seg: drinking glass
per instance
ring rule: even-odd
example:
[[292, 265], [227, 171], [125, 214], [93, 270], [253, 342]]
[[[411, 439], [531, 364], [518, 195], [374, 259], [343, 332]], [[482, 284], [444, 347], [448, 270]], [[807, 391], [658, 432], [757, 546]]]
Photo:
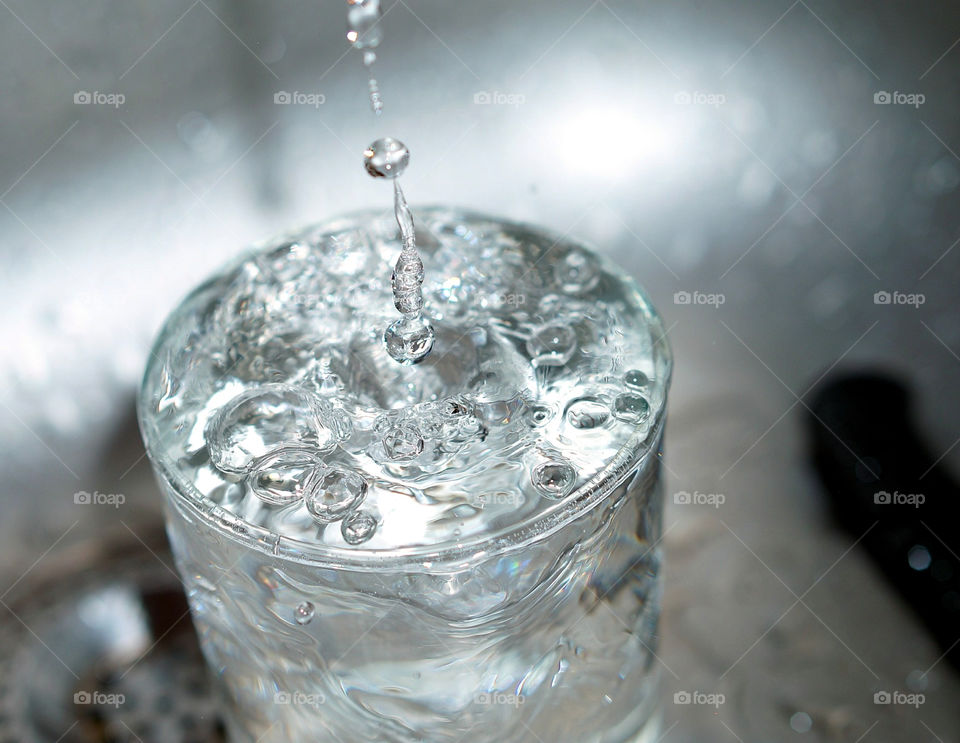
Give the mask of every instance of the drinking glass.
[[[433, 208], [415, 214], [425, 256], [427, 312], [437, 319], [438, 345], [425, 364], [401, 369], [375, 349], [376, 327], [346, 353], [325, 349], [321, 341], [338, 323], [353, 321], [389, 284], [389, 261], [398, 249], [395, 224], [379, 213], [344, 217], [267, 243], [242, 256], [190, 294], [168, 319], [153, 348], [138, 402], [142, 433], [164, 497], [168, 534], [206, 660], [221, 699], [228, 735], [233, 743], [390, 741], [638, 743], [655, 739], [658, 723], [657, 627], [661, 592], [661, 445], [672, 362], [660, 319], [636, 283], [585, 246], [538, 229], [456, 210]], [[482, 431], [467, 446], [482, 475], [459, 477], [457, 492], [414, 493], [411, 463], [401, 458], [363, 475], [365, 499], [380, 530], [370, 539], [361, 520], [316, 520], [295, 497], [306, 481], [331, 470], [310, 463], [335, 455], [330, 443], [291, 423], [296, 440], [278, 443], [263, 427], [295, 395], [307, 395], [340, 442], [377, 439], [379, 427], [325, 401], [332, 391], [366, 386], [382, 417], [400, 415], [414, 402], [419, 415], [463, 398], [430, 392], [480, 385], [491, 393], [472, 396]], [[601, 333], [562, 364], [542, 356], [526, 380], [566, 391], [560, 403], [504, 393], [513, 367], [493, 353], [478, 384], [464, 349], [492, 342], [476, 329], [486, 315], [536, 320], [548, 310], [577, 330], [595, 306], [618, 318], [618, 333]], [[492, 442], [535, 439], [537, 456], [558, 457], [544, 442], [548, 439], [585, 473], [569, 489], [543, 495], [566, 474], [508, 456]], [[251, 390], [272, 400], [246, 420], [240, 449], [218, 449], [217, 412]], [[468, 467], [425, 434], [420, 442], [437, 457], [431, 483]], [[488, 295], [460, 293], [484, 258], [486, 274], [514, 276]], [[294, 474], [289, 484], [262, 474], [280, 450]], [[467, 339], [443, 330], [472, 311]], [[308, 274], [341, 290], [315, 295]], [[502, 354], [529, 353], [530, 339], [502, 349]], [[290, 330], [297, 323], [310, 323], [309, 339]], [[242, 449], [254, 464], [228, 460]]]

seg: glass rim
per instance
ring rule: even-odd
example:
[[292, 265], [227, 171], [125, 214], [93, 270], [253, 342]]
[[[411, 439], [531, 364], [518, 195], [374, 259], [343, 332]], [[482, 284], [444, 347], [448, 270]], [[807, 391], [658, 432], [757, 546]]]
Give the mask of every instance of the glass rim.
[[618, 267], [616, 263], [590, 245], [532, 224], [495, 217], [455, 207], [431, 206], [413, 209], [415, 216], [451, 211], [467, 219], [488, 221], [535, 233], [563, 244], [586, 250], [600, 261], [603, 270], [618, 277], [639, 295], [646, 310], [644, 329], [650, 333], [655, 376], [651, 381], [656, 394], [652, 396], [649, 416], [591, 478], [551, 506], [495, 531], [477, 533], [456, 542], [407, 546], [387, 549], [336, 546], [294, 539], [249, 522], [206, 498], [172, 461], [154, 451], [155, 432], [151, 429], [152, 411], [147, 409], [148, 389], [163, 346], [180, 309], [196, 289], [279, 240], [295, 236], [321, 233], [365, 218], [382, 217], [382, 210], [363, 210], [340, 215], [270, 239], [246, 249], [208, 277], [177, 303], [163, 322], [153, 343], [137, 398], [138, 421], [146, 452], [157, 478], [164, 482], [164, 496], [218, 533], [273, 558], [328, 568], [370, 569], [424, 562], [452, 565], [471, 562], [477, 555], [489, 556], [507, 552], [545, 538], [594, 509], [649, 456], [660, 457], [653, 449], [662, 439], [668, 393], [672, 376], [673, 359], [661, 318], [638, 281]]

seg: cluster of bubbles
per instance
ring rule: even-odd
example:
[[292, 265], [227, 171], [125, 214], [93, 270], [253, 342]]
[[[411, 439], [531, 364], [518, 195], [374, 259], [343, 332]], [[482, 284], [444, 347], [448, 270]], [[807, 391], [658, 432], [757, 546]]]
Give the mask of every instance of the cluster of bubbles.
[[369, 488], [366, 480], [357, 470], [328, 464], [323, 458], [352, 435], [351, 421], [344, 411], [302, 389], [282, 384], [267, 384], [245, 391], [221, 408], [206, 425], [205, 436], [211, 462], [221, 472], [244, 478], [247, 487], [261, 501], [270, 506], [287, 506], [303, 503], [313, 520], [320, 526], [340, 521], [343, 538], [350, 544], [360, 544], [373, 536], [377, 524], [374, 515], [359, 510]]
[[[398, 250], [392, 222], [381, 216], [289, 237], [239, 267], [217, 305], [213, 327], [225, 329], [210, 340], [216, 382], [195, 401], [204, 409], [189, 428], [198, 436], [187, 455], [194, 466], [211, 468], [199, 475], [200, 489], [221, 507], [284, 538], [379, 550], [421, 544], [439, 544], [527, 519], [589, 483], [635, 433], [646, 431], [660, 394], [648, 336], [628, 331], [643, 318], [642, 309], [592, 253], [575, 245], [558, 246], [538, 267], [530, 269], [554, 240], [434, 209], [423, 212], [428, 251], [422, 260], [410, 235], [414, 224], [401, 192], [397, 209], [402, 241], [391, 283], [382, 275], [383, 257]], [[402, 326], [395, 339], [379, 330], [389, 323], [391, 292], [401, 323], [421, 319], [425, 295], [449, 351], [416, 368], [394, 361], [418, 355], [415, 342]], [[396, 180], [409, 162], [409, 151], [395, 139], [371, 144], [363, 165], [372, 176]], [[433, 278], [433, 265], [443, 265], [452, 279]], [[209, 461], [196, 457], [202, 438]], [[424, 261], [428, 258], [431, 281], [424, 284]], [[387, 353], [395, 343], [403, 353]]]

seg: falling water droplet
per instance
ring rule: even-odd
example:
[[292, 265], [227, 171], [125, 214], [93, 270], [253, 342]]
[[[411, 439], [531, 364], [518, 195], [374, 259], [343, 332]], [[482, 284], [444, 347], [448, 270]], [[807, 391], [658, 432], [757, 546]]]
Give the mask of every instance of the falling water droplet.
[[384, 341], [387, 351], [392, 358], [403, 365], [415, 364], [423, 360], [431, 352], [435, 339], [434, 329], [421, 317], [410, 318], [402, 317], [388, 327], [384, 334]]
[[576, 469], [570, 464], [565, 462], [551, 461], [537, 466], [533, 472], [533, 484], [545, 495], [552, 498], [561, 498], [571, 491], [576, 482]]
[[346, 517], [341, 524], [341, 533], [345, 541], [351, 545], [357, 545], [369, 540], [374, 534], [378, 526], [376, 518], [370, 513], [366, 511], [355, 511]]
[[325, 469], [310, 477], [305, 488], [305, 502], [307, 509], [315, 520], [322, 524], [331, 523], [339, 520], [362, 503], [367, 491], [366, 481], [355, 471], [340, 469]]
[[577, 343], [576, 335], [572, 328], [565, 325], [549, 324], [536, 329], [528, 340], [526, 345], [532, 361], [535, 366], [561, 366], [567, 363], [575, 352]]
[[383, 137], [370, 144], [363, 153], [364, 166], [369, 175], [376, 178], [385, 178], [394, 179], [401, 175], [409, 164], [410, 153], [407, 147], [400, 141], [391, 137]]
[[315, 608], [314, 604], [308, 601], [304, 601], [297, 606], [294, 611], [294, 620], [301, 625], [305, 625], [311, 622], [315, 615]]

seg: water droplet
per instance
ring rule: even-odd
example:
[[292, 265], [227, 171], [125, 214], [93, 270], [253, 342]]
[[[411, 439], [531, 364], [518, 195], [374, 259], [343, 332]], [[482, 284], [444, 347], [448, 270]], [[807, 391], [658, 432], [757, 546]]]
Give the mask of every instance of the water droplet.
[[804, 712], [798, 712], [790, 717], [790, 726], [795, 732], [802, 733], [808, 733], [812, 728], [813, 723], [810, 715]]
[[376, 518], [370, 513], [366, 511], [355, 511], [346, 517], [341, 524], [341, 533], [345, 541], [351, 545], [357, 545], [369, 540], [374, 534], [378, 526]]
[[534, 366], [562, 366], [573, 356], [577, 342], [576, 335], [572, 328], [564, 325], [550, 324], [541, 327], [535, 331], [528, 340], [526, 346]]
[[383, 445], [387, 455], [393, 461], [409, 461], [420, 455], [424, 448], [424, 441], [419, 432], [413, 425], [402, 424], [391, 428], [383, 436]]
[[363, 154], [365, 168], [369, 175], [376, 178], [380, 177], [394, 179], [401, 175], [409, 164], [410, 154], [408, 148], [400, 141], [391, 137], [386, 137], [377, 140], [370, 144]]
[[435, 333], [431, 325], [421, 317], [402, 317], [389, 326], [384, 334], [384, 341], [387, 351], [392, 358], [401, 364], [410, 365], [422, 361], [430, 352], [434, 344]]
[[533, 405], [528, 407], [524, 410], [523, 417], [526, 423], [534, 427], [542, 425], [552, 417], [553, 411], [550, 407], [543, 405]]
[[205, 429], [205, 437], [212, 462], [220, 471], [243, 474], [251, 470], [256, 460], [286, 444], [294, 444], [322, 452], [331, 450], [337, 442], [333, 431], [321, 422], [323, 413], [315, 398], [303, 390], [273, 383], [244, 392], [222, 407], [210, 420]]
[[343, 518], [346, 514], [360, 505], [366, 495], [367, 483], [359, 474], [351, 470], [337, 469], [326, 469], [314, 473], [309, 479], [305, 488], [305, 501], [307, 509], [316, 521], [323, 524], [334, 522]]
[[284, 447], [256, 460], [249, 478], [249, 484], [254, 494], [261, 500], [272, 505], [287, 505], [303, 498], [305, 482], [315, 468], [322, 467], [322, 460], [311, 451], [300, 447]]
[[[378, 82], [375, 78], [371, 77], [368, 81], [368, 89], [372, 112], [377, 115], [381, 115], [383, 108], [383, 101]], [[372, 54], [372, 52], [368, 52], [367, 54]]]
[[614, 413], [616, 418], [623, 421], [633, 423], [639, 423], [646, 419], [649, 413], [649, 404], [646, 399], [638, 395], [626, 394], [622, 394], [616, 398], [614, 405]]
[[348, 10], [348, 27], [347, 38], [356, 49], [369, 49], [377, 47], [383, 38], [383, 30], [379, 22], [381, 15], [379, 0], [348, 0], [350, 6]]
[[570, 464], [565, 462], [551, 461], [537, 466], [533, 472], [533, 481], [535, 486], [546, 495], [553, 498], [561, 498], [571, 491], [576, 482], [576, 469]]
[[603, 425], [610, 418], [610, 410], [605, 404], [593, 397], [581, 397], [570, 402], [566, 409], [566, 419], [574, 428], [586, 430], [596, 428]]
[[297, 606], [294, 611], [294, 620], [301, 625], [305, 625], [311, 622], [315, 615], [315, 608], [314, 604], [308, 601], [304, 601]]
[[931, 556], [927, 548], [922, 545], [915, 545], [908, 551], [908, 562], [911, 568], [917, 571], [922, 571], [927, 569], [930, 565], [932, 561]]
[[626, 385], [636, 388], [641, 389], [645, 387], [649, 384], [649, 379], [645, 373], [639, 370], [629, 370], [624, 375], [624, 381]]
[[572, 249], [556, 265], [554, 272], [556, 281], [565, 292], [573, 294], [582, 294], [594, 288], [599, 281], [600, 273], [598, 262], [595, 257], [584, 251], [577, 249]]

